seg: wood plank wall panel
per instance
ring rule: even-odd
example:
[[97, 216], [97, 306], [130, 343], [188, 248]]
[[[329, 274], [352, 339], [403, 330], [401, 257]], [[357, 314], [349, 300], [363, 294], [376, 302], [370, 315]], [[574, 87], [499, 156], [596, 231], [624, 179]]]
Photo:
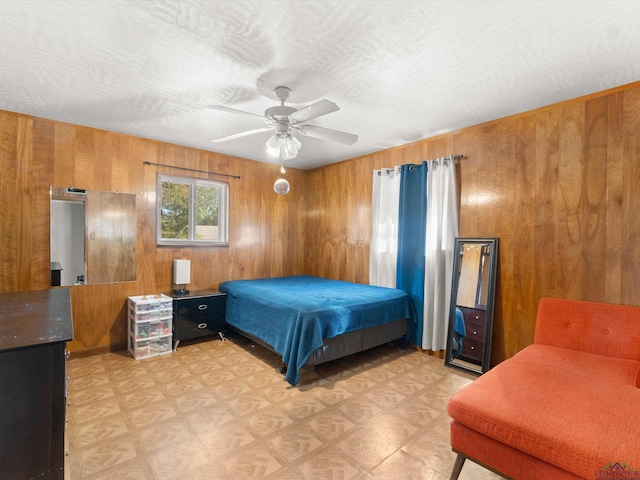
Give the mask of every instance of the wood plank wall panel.
[[625, 92], [623, 108], [624, 134], [624, 163], [623, 170], [624, 180], [625, 206], [624, 217], [627, 223], [623, 244], [623, 268], [622, 277], [623, 291], [621, 299], [623, 303], [635, 303], [640, 295], [640, 285], [638, 271], [636, 267], [640, 261], [640, 141], [640, 88]]
[[[126, 344], [127, 323], [126, 300], [128, 296], [168, 291], [172, 289], [171, 269], [174, 257], [192, 259], [192, 289], [214, 288], [227, 279], [286, 275], [303, 273], [305, 248], [302, 221], [304, 172], [289, 168], [286, 176], [292, 184], [292, 192], [284, 197], [275, 194], [272, 183], [280, 176], [279, 166], [242, 159], [8, 112], [0, 113], [0, 291], [49, 289], [49, 190], [52, 185], [136, 194], [137, 228], [137, 280], [132, 282], [71, 287], [75, 339], [68, 347], [83, 354], [123, 348]], [[230, 224], [230, 246], [215, 248], [184, 248], [156, 247], [155, 242], [155, 205], [157, 172], [168, 174], [220, 179], [229, 182], [231, 199]], [[153, 166], [144, 166], [143, 161], [241, 175], [241, 180]]]
[[[537, 304], [542, 296], [566, 297], [636, 305], [640, 304], [640, 168], [640, 84], [634, 84], [361, 157], [305, 172], [289, 169], [286, 176], [293, 186], [286, 198], [273, 194], [272, 183], [279, 175], [277, 166], [0, 111], [0, 291], [48, 289], [48, 186], [64, 185], [137, 194], [137, 282], [71, 288], [77, 338], [70, 348], [88, 351], [121, 346], [126, 342], [126, 296], [170, 290], [173, 258], [192, 259], [192, 289], [214, 287], [226, 279], [305, 273], [368, 283], [372, 170], [452, 154], [466, 155], [458, 164], [461, 237], [500, 237], [499, 273], [492, 361], [496, 364], [532, 342]], [[229, 179], [231, 200], [230, 248], [209, 249], [177, 249], [155, 246], [155, 186], [157, 173], [180, 174], [176, 169], [142, 165], [145, 161], [242, 175], [240, 180]]]
[[604, 294], [607, 299], [615, 303], [622, 303], [622, 258], [623, 222], [624, 214], [623, 201], [624, 197], [623, 176], [623, 158], [624, 154], [623, 115], [622, 107], [625, 93], [621, 92], [607, 96], [608, 103], [607, 122], [607, 166], [606, 177], [607, 189], [606, 200], [605, 237], [606, 250], [605, 257]]
[[585, 264], [587, 275], [582, 283], [582, 296], [587, 296], [593, 300], [602, 301], [606, 300], [606, 276], [598, 273], [606, 271], [607, 241], [606, 223], [607, 213], [607, 134], [608, 100], [605, 96], [585, 102], [585, 152], [584, 159], [585, 171], [583, 187], [586, 195], [583, 205], [583, 235], [587, 240], [583, 257]]
[[46, 278], [34, 270], [36, 266], [45, 264], [40, 257], [39, 259], [37, 246], [38, 234], [41, 230], [36, 224], [38, 217], [38, 208], [37, 204], [38, 194], [42, 187], [33, 182], [38, 178], [32, 174], [37, 169], [36, 162], [38, 158], [34, 157], [34, 124], [32, 119], [23, 118], [18, 120], [18, 164], [16, 188], [16, 194], [24, 200], [17, 203], [17, 223], [7, 227], [14, 228], [17, 234], [16, 241], [17, 245], [16, 260], [16, 278], [18, 288], [23, 289], [29, 285], [41, 283]]
[[[364, 205], [364, 199], [370, 197], [371, 170], [406, 163], [418, 163], [423, 160], [449, 154], [465, 154], [458, 166], [460, 193], [460, 235], [467, 237], [498, 237], [500, 241], [499, 271], [492, 359], [494, 364], [513, 355], [533, 341], [537, 305], [540, 298], [546, 296], [640, 305], [640, 178], [640, 83], [615, 89], [460, 130], [433, 138], [309, 171], [305, 182], [315, 190], [310, 198], [305, 245], [310, 252], [324, 252], [307, 258], [308, 273], [350, 280], [363, 277], [355, 274], [368, 265], [368, 238], [361, 238], [358, 244], [350, 244], [344, 234], [344, 222], [361, 215], [371, 215], [370, 206]], [[358, 260], [346, 262], [347, 256]]]
[[0, 203], [2, 218], [0, 225], [0, 281], [5, 291], [14, 291], [18, 289], [17, 276], [17, 234], [15, 226], [18, 222], [18, 193], [16, 189], [18, 174], [18, 164], [15, 160], [17, 156], [18, 117], [2, 112], [0, 116]]

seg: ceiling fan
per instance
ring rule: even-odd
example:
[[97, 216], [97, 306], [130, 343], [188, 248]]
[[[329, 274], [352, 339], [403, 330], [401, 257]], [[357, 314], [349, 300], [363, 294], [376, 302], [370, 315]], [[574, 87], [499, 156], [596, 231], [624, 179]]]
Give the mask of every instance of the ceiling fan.
[[298, 139], [291, 134], [293, 130], [303, 135], [336, 142], [352, 146], [358, 139], [358, 135], [307, 124], [306, 122], [340, 109], [336, 104], [328, 100], [321, 100], [299, 109], [285, 106], [285, 102], [292, 93], [291, 89], [285, 86], [278, 86], [273, 91], [274, 95], [281, 102], [279, 106], [267, 108], [263, 116], [235, 109], [221, 105], [209, 105], [208, 108], [249, 117], [264, 122], [267, 126], [213, 139], [212, 142], [222, 142], [275, 129], [276, 133], [267, 141], [267, 152], [284, 160], [295, 158], [301, 145]]

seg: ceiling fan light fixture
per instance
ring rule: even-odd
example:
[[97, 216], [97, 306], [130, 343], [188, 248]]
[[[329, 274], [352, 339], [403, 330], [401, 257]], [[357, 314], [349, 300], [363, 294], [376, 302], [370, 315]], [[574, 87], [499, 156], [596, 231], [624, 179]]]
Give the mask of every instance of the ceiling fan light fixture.
[[267, 140], [266, 145], [266, 150], [269, 155], [285, 160], [289, 160], [297, 157], [301, 144], [299, 140], [289, 133], [278, 132]]

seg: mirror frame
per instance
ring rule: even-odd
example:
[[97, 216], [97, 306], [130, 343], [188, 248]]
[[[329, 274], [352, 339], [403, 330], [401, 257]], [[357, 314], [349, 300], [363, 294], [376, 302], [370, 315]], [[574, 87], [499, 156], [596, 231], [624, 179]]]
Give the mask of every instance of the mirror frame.
[[[82, 257], [84, 265], [81, 282], [54, 284], [54, 274], [52, 273], [51, 286], [75, 286], [124, 283], [137, 281], [137, 194], [114, 191], [93, 190], [70, 187], [50, 186], [50, 196], [49, 224], [50, 232], [54, 221], [52, 213], [54, 202], [61, 201], [83, 204], [83, 216], [82, 229], [84, 237]], [[51, 267], [62, 268], [57, 259], [52, 258], [54, 238], [50, 233], [49, 252]], [[104, 268], [108, 264], [114, 266], [114, 257], [116, 266], [128, 265], [128, 268]]]
[[[468, 238], [456, 237], [454, 248], [453, 269], [452, 282], [445, 361], [446, 366], [477, 375], [481, 375], [490, 369], [492, 330], [494, 313], [495, 291], [497, 272], [498, 246], [498, 238]], [[462, 250], [465, 244], [477, 244], [489, 246], [488, 261], [482, 265], [478, 272], [478, 286], [482, 285], [483, 273], [482, 268], [488, 268], [487, 302], [486, 306], [477, 304], [478, 295], [476, 295], [476, 307], [486, 311], [485, 320], [484, 347], [481, 365], [477, 366], [469, 362], [458, 362], [452, 357], [453, 343], [453, 336], [456, 314], [458, 290], [462, 261]], [[481, 253], [481, 261], [487, 254]]]

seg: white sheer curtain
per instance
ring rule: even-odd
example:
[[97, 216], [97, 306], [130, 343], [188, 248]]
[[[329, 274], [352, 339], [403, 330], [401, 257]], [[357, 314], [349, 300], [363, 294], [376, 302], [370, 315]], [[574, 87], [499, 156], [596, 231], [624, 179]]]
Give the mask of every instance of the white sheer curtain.
[[398, 218], [400, 183], [400, 167], [396, 165], [394, 169], [373, 170], [372, 217], [372, 235], [370, 247], [370, 285], [381, 286], [395, 288], [396, 284], [396, 272], [398, 229]]
[[435, 351], [442, 350], [446, 348], [451, 289], [455, 237], [459, 234], [459, 215], [457, 202], [455, 162], [452, 156], [428, 161], [427, 192], [427, 216], [425, 260], [424, 315], [424, 323], [422, 341], [422, 348]]

